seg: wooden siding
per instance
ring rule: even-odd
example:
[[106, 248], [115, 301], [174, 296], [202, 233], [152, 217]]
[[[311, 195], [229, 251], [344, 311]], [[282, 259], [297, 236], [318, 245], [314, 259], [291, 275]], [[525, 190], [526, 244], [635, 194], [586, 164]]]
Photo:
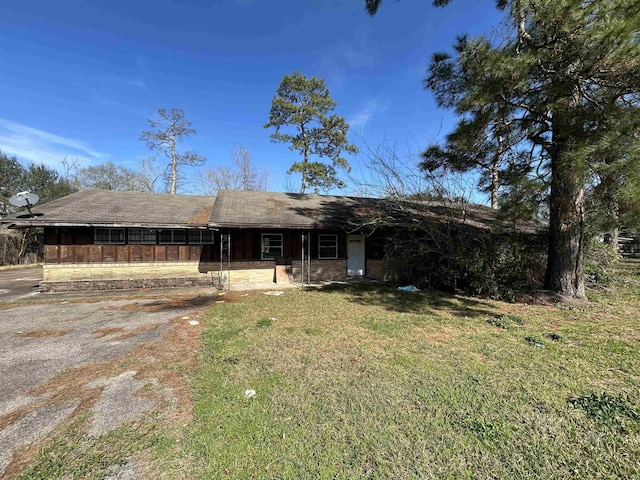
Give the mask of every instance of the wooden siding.
[[177, 246], [172, 245], [45, 245], [45, 263], [53, 264], [58, 263], [80, 264], [89, 263], [138, 263], [188, 261], [209, 261], [210, 254], [208, 246], [194, 245]]

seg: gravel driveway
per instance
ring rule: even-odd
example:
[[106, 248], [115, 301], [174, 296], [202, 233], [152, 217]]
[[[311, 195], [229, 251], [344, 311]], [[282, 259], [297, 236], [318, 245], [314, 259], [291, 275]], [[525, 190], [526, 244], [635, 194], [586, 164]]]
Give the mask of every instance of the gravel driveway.
[[142, 388], [154, 387], [166, 401], [175, 397], [170, 389], [155, 378], [139, 378], [138, 370], [124, 362], [117, 363], [137, 348], [166, 340], [168, 333], [179, 328], [180, 337], [196, 336], [200, 327], [191, 325], [200, 312], [212, 304], [216, 294], [160, 298], [117, 299], [106, 301], [72, 299], [29, 305], [0, 304], [0, 477], [16, 470], [17, 455], [39, 446], [48, 436], [64, 427], [80, 410], [91, 413], [90, 435], [100, 435], [140, 416], [145, 412], [158, 407], [158, 400], [138, 393]]

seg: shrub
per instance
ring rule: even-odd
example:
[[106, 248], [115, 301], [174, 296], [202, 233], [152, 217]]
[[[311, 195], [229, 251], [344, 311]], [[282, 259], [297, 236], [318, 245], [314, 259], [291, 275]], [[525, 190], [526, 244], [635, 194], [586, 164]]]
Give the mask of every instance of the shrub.
[[543, 281], [545, 256], [545, 239], [539, 235], [531, 235], [488, 233], [469, 228], [446, 229], [442, 235], [403, 232], [390, 239], [389, 244], [394, 245], [393, 249], [387, 252], [387, 269], [391, 271], [390, 279], [401, 284], [412, 284], [424, 289], [434, 289], [450, 292], [460, 291], [475, 295], [486, 296], [504, 300], [514, 301], [518, 291], [540, 287]]
[[585, 281], [592, 286], [609, 286], [612, 280], [612, 271], [621, 257], [617, 247], [600, 241], [598, 239], [592, 238], [587, 245], [584, 270], [585, 272]]

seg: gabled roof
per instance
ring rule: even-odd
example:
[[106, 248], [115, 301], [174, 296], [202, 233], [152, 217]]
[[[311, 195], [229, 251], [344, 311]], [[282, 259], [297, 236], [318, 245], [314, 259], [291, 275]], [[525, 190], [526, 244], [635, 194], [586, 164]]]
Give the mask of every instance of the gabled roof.
[[16, 226], [112, 226], [182, 228], [202, 228], [207, 226], [215, 197], [209, 196], [175, 195], [117, 191], [93, 189], [86, 189], [32, 208], [35, 217], [30, 219], [26, 211], [16, 217], [3, 219], [2, 223], [10, 223]]

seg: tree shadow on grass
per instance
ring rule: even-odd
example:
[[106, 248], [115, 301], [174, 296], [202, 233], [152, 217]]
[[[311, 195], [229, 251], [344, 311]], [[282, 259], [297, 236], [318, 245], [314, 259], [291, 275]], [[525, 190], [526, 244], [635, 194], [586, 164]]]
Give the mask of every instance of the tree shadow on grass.
[[337, 292], [350, 294], [349, 301], [365, 306], [377, 306], [389, 311], [403, 313], [419, 313], [437, 316], [445, 312], [458, 317], [471, 317], [492, 316], [496, 313], [488, 302], [478, 299], [438, 292], [408, 292], [398, 291], [395, 287], [375, 285], [338, 285], [323, 286], [319, 290], [330, 293]]

